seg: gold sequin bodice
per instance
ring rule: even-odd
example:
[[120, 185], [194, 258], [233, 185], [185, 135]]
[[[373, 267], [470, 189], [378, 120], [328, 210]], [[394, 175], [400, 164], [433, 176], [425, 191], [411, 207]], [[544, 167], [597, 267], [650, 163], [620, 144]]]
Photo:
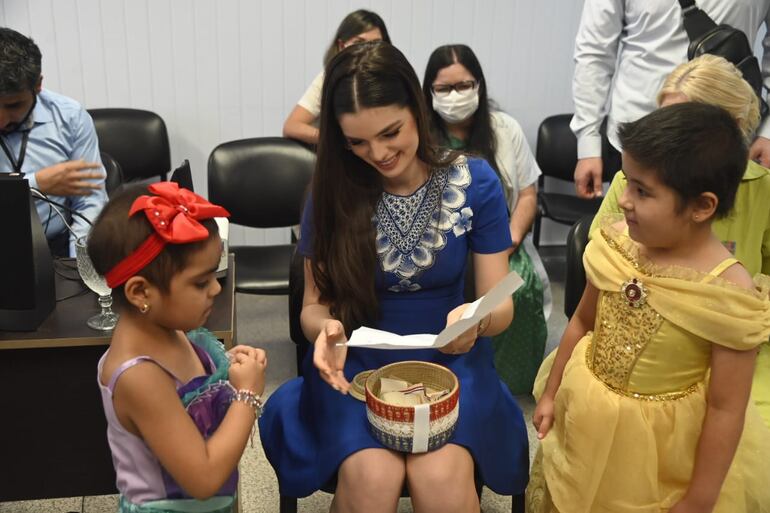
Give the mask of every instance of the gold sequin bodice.
[[619, 394], [645, 400], [668, 400], [685, 396], [702, 383], [708, 371], [713, 344], [737, 350], [749, 350], [766, 341], [770, 330], [770, 278], [761, 274], [754, 278], [754, 290], [745, 289], [719, 277], [721, 273], [736, 262], [735, 258], [727, 257], [708, 272], [672, 265], [662, 267], [644, 256], [639, 245], [628, 237], [625, 225], [606, 218], [585, 251], [584, 258], [587, 279], [599, 292], [594, 330], [589, 336], [585, 357], [588, 368], [605, 386]]
[[709, 342], [681, 329], [666, 320], [648, 303], [635, 307], [631, 306], [621, 292], [600, 291], [597, 309], [597, 318], [594, 332], [586, 354], [586, 365], [607, 387], [623, 395], [650, 400], [667, 400], [685, 396], [703, 379], [709, 364], [711, 346]]

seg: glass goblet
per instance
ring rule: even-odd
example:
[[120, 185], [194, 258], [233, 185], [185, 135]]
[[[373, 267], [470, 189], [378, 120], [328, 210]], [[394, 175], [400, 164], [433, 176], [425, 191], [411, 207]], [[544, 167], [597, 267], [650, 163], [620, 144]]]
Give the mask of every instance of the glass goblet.
[[114, 329], [117, 323], [118, 315], [111, 308], [112, 303], [111, 290], [107, 285], [105, 278], [96, 272], [87, 251], [87, 237], [78, 238], [75, 244], [76, 248], [76, 256], [78, 272], [85, 285], [99, 296], [98, 301], [101, 308], [101, 313], [95, 315], [88, 319], [87, 325], [93, 329], [106, 331]]

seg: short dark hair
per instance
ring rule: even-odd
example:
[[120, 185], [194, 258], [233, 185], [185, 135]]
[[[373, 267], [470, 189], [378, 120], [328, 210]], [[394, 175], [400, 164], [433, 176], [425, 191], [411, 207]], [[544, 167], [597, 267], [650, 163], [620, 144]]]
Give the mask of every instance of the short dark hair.
[[[144, 194], [150, 194], [146, 186], [130, 186], [122, 190], [110, 200], [101, 212], [89, 234], [88, 243], [88, 253], [98, 274], [104, 275], [142, 244], [154, 231], [150, 223], [142, 212], [129, 217], [128, 213], [135, 199]], [[156, 258], [136, 275], [146, 278], [164, 293], [168, 293], [172, 277], [184, 268], [192, 254], [203, 247], [208, 239], [187, 244], [167, 244]], [[209, 232], [209, 238], [218, 234], [218, 227], [213, 219], [199, 221]], [[125, 305], [125, 297], [122, 284], [113, 290], [113, 299], [120, 305]]]
[[655, 171], [663, 183], [676, 191], [682, 208], [704, 192], [713, 192], [718, 199], [715, 217], [724, 217], [732, 210], [737, 190], [746, 168], [748, 153], [744, 138], [736, 122], [728, 112], [717, 106], [692, 102], [686, 102], [661, 108], [633, 122], [622, 124], [617, 132], [624, 151], [642, 166]]
[[391, 43], [390, 37], [385, 24], [381, 17], [374, 12], [364, 9], [360, 9], [348, 14], [341, 22], [330, 44], [325, 53], [323, 62], [325, 67], [339, 52], [338, 41], [346, 41], [358, 35], [375, 29], [379, 29], [383, 39], [386, 43]]
[[7, 95], [35, 89], [41, 75], [41, 52], [33, 40], [9, 28], [0, 27], [0, 95]]

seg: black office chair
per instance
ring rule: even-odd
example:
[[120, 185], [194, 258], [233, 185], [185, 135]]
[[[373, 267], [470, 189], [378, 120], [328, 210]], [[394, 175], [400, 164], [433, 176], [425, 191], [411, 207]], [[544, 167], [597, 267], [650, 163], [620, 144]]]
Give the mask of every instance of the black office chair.
[[577, 162], [577, 141], [569, 126], [573, 114], [561, 114], [546, 118], [539, 126], [536, 151], [536, 160], [542, 172], [538, 182], [538, 209], [533, 228], [533, 241], [536, 247], [539, 247], [542, 218], [548, 218], [560, 224], [573, 225], [583, 216], [596, 214], [601, 203], [601, 199], [583, 199], [574, 195], [545, 192], [545, 177], [570, 183], [574, 182], [574, 172]]
[[568, 319], [572, 316], [578, 305], [586, 285], [586, 279], [585, 270], [583, 264], [583, 255], [589, 239], [589, 230], [595, 215], [589, 215], [581, 218], [573, 225], [569, 232], [567, 239], [567, 245], [564, 307], [564, 312]]
[[165, 123], [161, 117], [155, 113], [143, 110], [119, 108], [106, 108], [88, 110], [93, 119], [99, 142], [100, 149], [110, 154], [120, 164], [125, 182], [151, 179], [157, 177], [165, 181], [171, 166], [169, 141]]
[[109, 154], [105, 152], [100, 152], [101, 160], [106, 172], [105, 183], [105, 187], [108, 197], [118, 190], [124, 181], [121, 168], [118, 162]]
[[[208, 164], [208, 191], [210, 200], [225, 207], [231, 214], [230, 223], [259, 228], [289, 227], [299, 224], [302, 207], [315, 165], [315, 153], [293, 140], [277, 137], [266, 137], [232, 141], [217, 146], [211, 153]], [[289, 293], [289, 270], [295, 244], [266, 246], [229, 246], [235, 254], [237, 268], [236, 291], [255, 294], [280, 295]]]
[[169, 181], [176, 182], [179, 186], [194, 192], [194, 188], [190, 165], [188, 159], [185, 159], [180, 166], [175, 169], [172, 173]]
[[304, 257], [299, 252], [295, 251], [291, 260], [289, 278], [289, 303], [288, 307], [289, 327], [290, 338], [295, 345], [296, 355], [297, 375], [302, 376], [302, 363], [311, 345], [303, 333], [300, 321], [304, 291]]

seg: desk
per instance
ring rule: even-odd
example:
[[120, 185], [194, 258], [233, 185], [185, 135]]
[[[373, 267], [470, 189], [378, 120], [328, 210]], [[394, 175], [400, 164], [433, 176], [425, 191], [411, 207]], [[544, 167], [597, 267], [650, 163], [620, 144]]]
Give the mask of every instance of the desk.
[[[99, 311], [96, 295], [90, 292], [58, 302], [53, 312], [35, 332], [0, 332], [0, 428], [0, 502], [33, 499], [111, 494], [117, 493], [113, 466], [106, 436], [106, 424], [96, 379], [97, 364], [109, 341], [110, 334], [96, 331], [86, 326], [86, 320]], [[215, 300], [213, 309], [205, 326], [229, 347], [233, 345], [235, 334], [234, 255], [228, 258], [229, 272], [222, 280], [222, 291]], [[80, 285], [56, 275], [57, 299], [77, 292]]]

